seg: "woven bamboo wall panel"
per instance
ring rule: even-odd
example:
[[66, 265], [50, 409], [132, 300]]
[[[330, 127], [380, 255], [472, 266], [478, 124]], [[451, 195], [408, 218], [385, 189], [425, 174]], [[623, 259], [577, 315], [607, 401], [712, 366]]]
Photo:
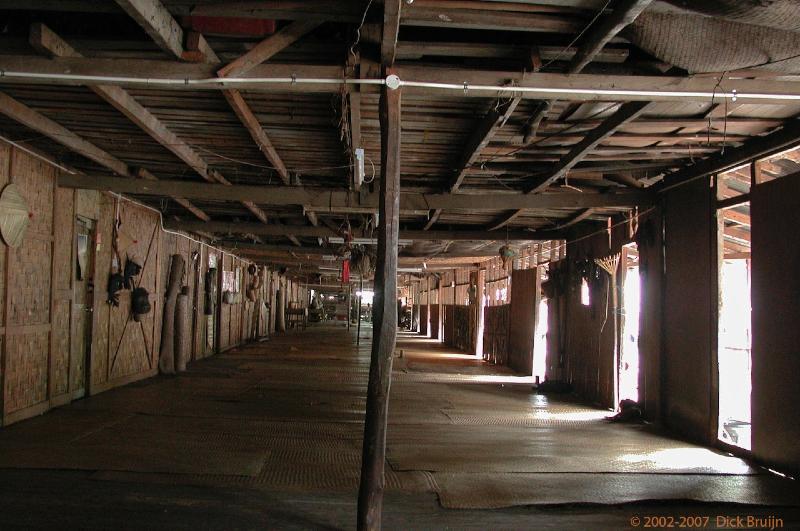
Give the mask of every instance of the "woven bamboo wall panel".
[[121, 257], [123, 264], [128, 257], [143, 267], [139, 276], [135, 278], [136, 285], [146, 288], [151, 294], [155, 292], [157, 277], [158, 234], [159, 230], [158, 218], [156, 214], [123, 202], [120, 206], [120, 232], [133, 239], [135, 243], [130, 246]]
[[152, 335], [152, 322], [150, 328], [146, 329], [146, 319], [139, 322], [133, 320], [130, 310], [130, 293], [126, 292], [120, 295], [120, 307], [111, 307], [110, 312], [109, 335], [111, 352], [110, 353], [110, 380], [140, 372], [146, 371], [152, 368], [152, 358], [149, 350], [147, 337]]
[[19, 248], [13, 250], [10, 254], [9, 264], [12, 281], [9, 287], [8, 294], [11, 298], [10, 305], [9, 324], [16, 325], [22, 325], [45, 324], [49, 322], [50, 315], [51, 242], [27, 237]]
[[[123, 289], [120, 293], [120, 305], [109, 309], [108, 333], [109, 337], [109, 374], [111, 380], [150, 370], [154, 362], [152, 347], [153, 343], [153, 313], [145, 315], [140, 322], [134, 321], [131, 311], [131, 291]], [[142, 270], [138, 276], [133, 279], [135, 285], [146, 288], [155, 299], [158, 264], [158, 238], [159, 226], [157, 214], [124, 202], [119, 205], [119, 231], [133, 242], [128, 248], [121, 252], [121, 264], [130, 259], [142, 266]]]
[[55, 192], [56, 196], [56, 208], [54, 224], [54, 258], [56, 266], [54, 270], [53, 282], [55, 290], [71, 290], [72, 259], [74, 216], [74, 195], [73, 190], [57, 188]]
[[69, 384], [70, 325], [71, 300], [67, 299], [54, 301], [52, 329], [52, 373], [53, 377], [52, 388], [53, 395], [56, 396], [67, 393]]
[[92, 190], [75, 190], [75, 214], [80, 215], [87, 218], [96, 220], [100, 218], [100, 213], [101, 195], [98, 191]]
[[506, 305], [485, 307], [484, 312], [484, 359], [490, 362], [500, 365], [504, 365], [507, 363], [510, 309], [510, 305]]
[[47, 380], [49, 337], [48, 331], [38, 333], [10, 335], [5, 337], [6, 343], [5, 406], [6, 414], [40, 403], [47, 399]]
[[95, 386], [108, 381], [109, 361], [109, 306], [105, 301], [107, 297], [107, 284], [110, 273], [112, 248], [111, 250], [112, 226], [114, 218], [115, 206], [113, 199], [100, 195], [96, 231], [101, 243], [95, 257], [95, 278], [94, 315], [92, 331], [91, 386]]
[[472, 307], [461, 305], [457, 305], [453, 307], [454, 334], [452, 346], [465, 352], [470, 352], [472, 345], [472, 328], [474, 319], [471, 319]]
[[53, 218], [53, 196], [55, 177], [55, 168], [18, 150], [14, 150], [13, 172], [12, 179], [18, 186], [22, 195], [27, 201], [29, 211], [32, 215], [28, 228], [29, 232], [51, 235]]

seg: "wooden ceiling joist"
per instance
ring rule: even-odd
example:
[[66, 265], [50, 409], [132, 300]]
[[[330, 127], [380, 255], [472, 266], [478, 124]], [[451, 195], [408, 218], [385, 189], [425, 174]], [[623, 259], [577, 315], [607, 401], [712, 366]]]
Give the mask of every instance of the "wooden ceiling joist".
[[779, 152], [797, 145], [800, 138], [800, 119], [791, 119], [782, 128], [768, 135], [754, 139], [739, 147], [727, 149], [725, 153], [706, 158], [665, 176], [662, 182], [655, 186], [655, 191], [664, 192], [699, 178], [705, 177], [714, 173], [722, 172], [760, 158]]
[[[563, 177], [580, 162], [604, 140], [615, 133], [618, 128], [640, 116], [654, 104], [645, 102], [630, 102], [621, 105], [619, 109], [603, 121], [600, 126], [590, 131], [583, 140], [574, 146], [565, 157], [563, 157], [553, 170], [543, 177], [537, 177], [535, 184], [530, 185], [525, 191], [526, 194], [536, 194], [545, 190], [557, 180]], [[509, 213], [492, 224], [489, 230], [495, 230], [503, 227], [517, 218], [522, 214], [524, 210], [519, 210]]]
[[[49, 59], [21, 55], [0, 55], [0, 69], [5, 72], [2, 83], [74, 85], [145, 85], [180, 92], [190, 87], [194, 90], [222, 90], [227, 88], [217, 82], [199, 83], [203, 80], [216, 78], [215, 65], [150, 59], [120, 59], [68, 57]], [[516, 86], [537, 88], [537, 93], [519, 92], [520, 98], [538, 100], [550, 98], [565, 101], [675, 101], [707, 103], [720, 78], [668, 76], [624, 76], [604, 74], [568, 74], [539, 72], [526, 77]], [[252, 83], [237, 83], [237, 88], [266, 93], [341, 93], [350, 89], [340, 84], [301, 83], [303, 78], [321, 78], [342, 79], [343, 65], [333, 65], [272, 63], [257, 66], [241, 77], [254, 79]], [[415, 96], [450, 96], [484, 98], [493, 94], [480, 90], [470, 90], [469, 86], [486, 85], [501, 87], [503, 92], [508, 92], [507, 81], [519, 77], [519, 72], [478, 70], [461, 68], [440, 68], [429, 66], [397, 65], [394, 72], [403, 80], [427, 83], [466, 83], [466, 89], [450, 90], [427, 86], [420, 87], [403, 85], [404, 93]], [[746, 103], [778, 105], [784, 103], [775, 97], [800, 93], [800, 82], [768, 79], [737, 78], [731, 76], [722, 80], [729, 94], [736, 90], [739, 100]], [[263, 78], [293, 78], [298, 80], [294, 83], [264, 83]], [[379, 71], [371, 66], [362, 77], [366, 79], [382, 79]], [[379, 88], [364, 84], [361, 88], [362, 93], [376, 94]], [[158, 79], [169, 80], [169, 85], [155, 85]], [[71, 80], [70, 75], [95, 77]], [[610, 95], [592, 91], [614, 91]], [[65, 76], [47, 79], [48, 75]]]
[[[158, 180], [153, 174], [145, 170], [134, 171], [126, 163], [47, 117], [5, 94], [0, 91], [0, 112], [31, 129], [48, 137], [78, 154], [89, 159], [119, 175], [130, 177], [138, 176], [150, 180]], [[182, 197], [166, 194], [201, 220], [206, 221], [210, 219], [208, 215], [189, 201]]]
[[294, 21], [279, 31], [263, 40], [247, 52], [217, 71], [218, 77], [236, 77], [244, 74], [253, 68], [263, 63], [273, 56], [315, 29], [321, 24], [320, 20], [309, 19]]
[[[568, 74], [576, 74], [581, 72], [585, 66], [589, 64], [617, 34], [634, 21], [653, 0], [622, 0], [615, 5], [611, 14], [602, 18], [598, 24], [590, 28], [586, 38], [569, 63], [566, 70]], [[542, 121], [555, 103], [551, 100], [544, 100], [529, 119], [525, 133], [525, 142], [529, 143], [533, 140]]]
[[159, 0], [116, 0], [117, 4], [142, 27], [149, 36], [164, 50], [177, 58], [181, 58], [184, 50], [183, 31], [180, 26]]
[[[286, 187], [251, 185], [229, 185], [198, 183], [190, 181], [163, 180], [156, 182], [145, 182], [117, 177], [78, 175], [62, 175], [58, 184], [63, 187], [101, 190], [145, 196], [158, 196], [175, 195], [198, 200], [235, 201], [249, 200], [265, 205], [305, 205], [317, 212], [357, 206], [373, 209], [377, 207], [377, 195], [373, 193], [363, 195], [342, 190], [318, 190], [301, 187]], [[650, 204], [653, 195], [644, 191], [621, 191], [616, 193], [589, 193], [565, 192], [541, 194], [521, 194], [497, 193], [476, 195], [464, 194], [427, 194], [411, 192], [402, 193], [400, 199], [401, 210], [426, 211], [430, 208], [440, 209], [498, 210], [510, 207], [530, 209], [577, 208], [629, 208]]]
[[[138, 102], [126, 91], [120, 87], [100, 84], [89, 86], [95, 93], [111, 105], [163, 146], [174, 154], [207, 181], [231, 184], [218, 172], [211, 170], [203, 158], [190, 146], [171, 131], [154, 115]], [[41, 53], [46, 53], [55, 57], [63, 57], [82, 58], [80, 54], [64, 40], [43, 24], [32, 24], [29, 39], [33, 47]], [[243, 205], [262, 222], [266, 222], [267, 216], [258, 206], [246, 200]]]
[[[212, 221], [207, 223], [183, 221], [167, 221], [166, 226], [171, 229], [189, 232], [203, 232], [226, 235], [241, 234], [252, 234], [260, 236], [283, 236], [288, 233], [303, 237], [324, 238], [339, 237], [343, 235], [327, 227], [316, 227], [304, 225], [286, 225]], [[439, 241], [443, 240], [460, 241], [471, 241], [498, 240], [498, 234], [485, 231], [459, 230], [449, 231], [433, 231], [405, 230], [401, 229], [399, 233], [400, 240], [421, 241]], [[540, 240], [563, 239], [564, 234], [551, 231], [542, 236], [533, 231], [511, 231], [503, 234], [501, 239], [511, 241], [535, 241]], [[353, 237], [362, 237], [361, 231], [355, 230]]]

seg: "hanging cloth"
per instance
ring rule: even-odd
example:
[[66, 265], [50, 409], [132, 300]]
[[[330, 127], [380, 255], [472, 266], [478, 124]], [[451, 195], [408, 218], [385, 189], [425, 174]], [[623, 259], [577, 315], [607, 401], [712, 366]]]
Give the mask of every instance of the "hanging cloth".
[[341, 277], [342, 279], [342, 283], [349, 283], [350, 277], [350, 259], [345, 259], [342, 263], [342, 273]]

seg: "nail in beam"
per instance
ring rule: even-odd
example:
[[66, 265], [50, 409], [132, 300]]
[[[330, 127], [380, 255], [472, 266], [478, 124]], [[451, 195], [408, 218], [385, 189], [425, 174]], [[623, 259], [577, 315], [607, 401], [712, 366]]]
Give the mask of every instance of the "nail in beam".
[[357, 526], [359, 530], [380, 530], [382, 503], [385, 481], [384, 474], [386, 435], [392, 359], [396, 341], [397, 323], [397, 246], [399, 234], [400, 160], [400, 110], [401, 98], [400, 89], [394, 90], [382, 88], [379, 111], [381, 134], [381, 178], [379, 203], [380, 225], [378, 229], [377, 263], [374, 286], [373, 323], [373, 335], [363, 443], [361, 476], [359, 492]]

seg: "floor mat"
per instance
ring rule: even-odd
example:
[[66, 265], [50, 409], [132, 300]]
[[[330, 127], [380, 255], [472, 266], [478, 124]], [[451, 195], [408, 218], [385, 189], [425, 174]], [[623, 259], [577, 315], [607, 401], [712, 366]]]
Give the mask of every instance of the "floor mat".
[[679, 500], [779, 506], [800, 506], [800, 488], [795, 482], [774, 476], [687, 475], [617, 474], [468, 474], [434, 473], [433, 477], [438, 487], [441, 506], [451, 509], [492, 509], [515, 506], [565, 504], [618, 504], [649, 500]]

